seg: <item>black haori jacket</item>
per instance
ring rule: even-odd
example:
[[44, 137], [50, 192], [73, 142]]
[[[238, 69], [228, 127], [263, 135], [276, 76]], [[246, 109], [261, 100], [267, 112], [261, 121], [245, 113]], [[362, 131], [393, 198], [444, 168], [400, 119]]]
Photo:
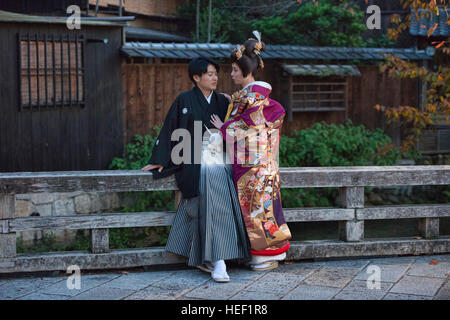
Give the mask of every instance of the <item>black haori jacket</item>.
[[[175, 100], [169, 110], [160, 133], [153, 147], [152, 154], [148, 164], [159, 164], [165, 167], [160, 174], [156, 169], [151, 171], [156, 179], [167, 176], [175, 173], [176, 182], [184, 198], [191, 198], [199, 195], [200, 167], [202, 140], [203, 135], [206, 130], [205, 125], [210, 129], [215, 127], [210, 121], [212, 113], [218, 115], [223, 122], [224, 120], [228, 106], [228, 100], [221, 94], [213, 92], [211, 99], [211, 103], [209, 104], [201, 91], [196, 85], [194, 88], [186, 92], [180, 94]], [[171, 141], [173, 131], [179, 128], [188, 129], [191, 139], [191, 163], [176, 165], [172, 162], [171, 155], [173, 147], [180, 143], [182, 138], [178, 141]], [[201, 137], [199, 127], [197, 124], [196, 137], [194, 134], [194, 121], [201, 121]], [[200, 145], [194, 149], [194, 138]], [[196, 149], [197, 155], [193, 155]], [[193, 163], [195, 159], [197, 164]]]

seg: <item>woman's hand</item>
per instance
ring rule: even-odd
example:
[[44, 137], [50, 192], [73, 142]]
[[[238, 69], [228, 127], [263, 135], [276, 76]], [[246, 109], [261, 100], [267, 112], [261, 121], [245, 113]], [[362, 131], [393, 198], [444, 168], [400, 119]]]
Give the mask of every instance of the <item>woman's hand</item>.
[[220, 93], [225, 96], [229, 102], [230, 104], [231, 100], [231, 96], [225, 93]]
[[222, 127], [223, 123], [219, 117], [215, 114], [214, 113], [211, 117], [211, 123], [218, 129], [220, 129]]
[[162, 165], [156, 164], [151, 164], [147, 165], [140, 170], [145, 171], [150, 171], [154, 169], [159, 168], [158, 171], [159, 172], [161, 172], [162, 171], [164, 167]]

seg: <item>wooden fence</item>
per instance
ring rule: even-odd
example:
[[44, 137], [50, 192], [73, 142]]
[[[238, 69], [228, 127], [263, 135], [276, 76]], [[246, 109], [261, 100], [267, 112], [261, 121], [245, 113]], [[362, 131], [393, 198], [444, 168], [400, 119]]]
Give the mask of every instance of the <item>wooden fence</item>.
[[[36, 217], [27, 217], [15, 218], [15, 194], [69, 192], [81, 190], [88, 192], [115, 192], [138, 191], [177, 190], [173, 176], [154, 181], [151, 173], [140, 171], [112, 171], [21, 172], [0, 174], [0, 273], [65, 270], [71, 265], [77, 265], [82, 269], [107, 269], [178, 263], [185, 262], [184, 258], [167, 252], [161, 247], [133, 249], [110, 250], [108, 229], [113, 228], [163, 226], [171, 225], [175, 212], [108, 213], [66, 216]], [[450, 165], [440, 166], [394, 166], [303, 168], [280, 168], [282, 188], [335, 187], [339, 189], [340, 207], [314, 208], [296, 208], [284, 210], [287, 222], [339, 221], [339, 239], [322, 241], [292, 241], [286, 259], [295, 260], [317, 258], [392, 255], [407, 255], [446, 253], [450, 252], [450, 236], [439, 236], [439, 218], [450, 216], [450, 204], [380, 206], [364, 207], [364, 186], [450, 185]], [[91, 252], [83, 251], [57, 252], [34, 254], [16, 254], [16, 233], [27, 230], [45, 230], [66, 229], [90, 229]], [[422, 238], [375, 239], [364, 239], [364, 221], [372, 219], [402, 219], [405, 218], [419, 218], [419, 228]]]

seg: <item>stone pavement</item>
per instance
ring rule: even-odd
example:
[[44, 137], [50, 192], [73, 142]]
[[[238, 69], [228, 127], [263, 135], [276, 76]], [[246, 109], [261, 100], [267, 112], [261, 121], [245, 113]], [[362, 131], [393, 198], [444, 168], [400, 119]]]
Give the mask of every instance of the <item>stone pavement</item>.
[[[70, 299], [85, 300], [114, 300], [118, 299], [131, 300], [201, 300], [205, 299], [212, 300], [328, 300], [332, 299], [369, 300], [450, 300], [450, 254], [429, 256], [404, 256], [398, 257], [349, 259], [296, 262], [280, 264], [278, 269], [260, 272], [251, 271], [241, 266], [229, 265], [228, 270], [231, 279], [229, 283], [215, 283], [208, 274], [194, 268], [175, 268], [168, 266], [161, 266], [156, 269], [138, 272], [137, 269], [88, 272], [81, 270], [80, 289], [68, 289], [67, 281], [70, 274], [60, 273], [56, 275], [43, 274], [10, 275], [6, 274], [0, 275], [0, 300], [65, 300]], [[378, 279], [379, 287], [372, 279]]]

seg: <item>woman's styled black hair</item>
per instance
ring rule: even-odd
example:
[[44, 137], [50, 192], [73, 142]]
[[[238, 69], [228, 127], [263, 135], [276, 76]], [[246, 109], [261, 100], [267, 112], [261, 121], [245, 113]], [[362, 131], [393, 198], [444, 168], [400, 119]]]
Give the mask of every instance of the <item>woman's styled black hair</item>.
[[195, 85], [196, 83], [193, 77], [195, 75], [197, 75], [201, 77], [204, 73], [207, 73], [208, 65], [211, 65], [210, 64], [214, 66], [217, 72], [219, 72], [219, 64], [216, 62], [208, 58], [203, 57], [197, 58], [196, 58], [190, 61], [188, 66], [188, 70], [189, 76], [191, 80]]
[[[230, 57], [232, 63], [236, 63], [242, 71], [243, 77], [245, 77], [250, 73], [254, 73], [258, 69], [262, 68], [262, 59], [255, 51], [255, 46], [257, 45], [258, 41], [254, 39], [248, 39], [244, 44], [245, 49], [239, 59], [238, 58], [239, 54], [238, 51], [233, 51]], [[265, 43], [261, 42], [262, 47], [259, 51], [265, 51]]]

